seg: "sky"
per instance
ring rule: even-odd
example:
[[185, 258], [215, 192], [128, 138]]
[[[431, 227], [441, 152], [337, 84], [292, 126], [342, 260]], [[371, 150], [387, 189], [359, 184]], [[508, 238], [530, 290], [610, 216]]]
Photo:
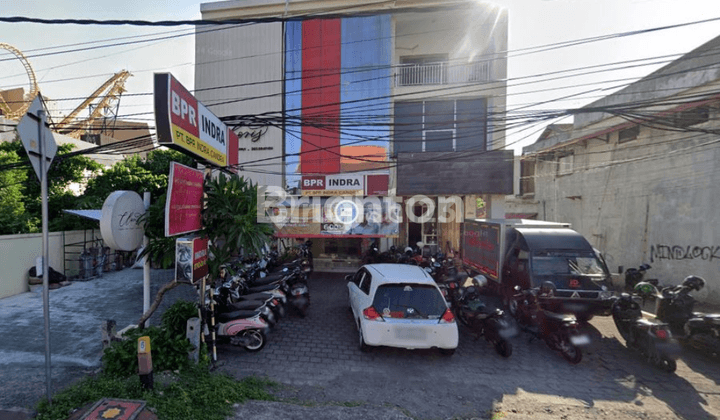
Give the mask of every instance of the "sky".
[[[609, 94], [630, 81], [612, 81], [644, 77], [674, 57], [655, 60], [656, 64], [637, 66], [620, 71], [609, 71], [543, 82], [532, 76], [611, 63], [686, 53], [720, 34], [720, 20], [712, 22], [601, 41], [529, 54], [521, 54], [523, 49], [562, 42], [691, 22], [720, 17], [720, 0], [493, 0], [494, 4], [507, 9], [509, 18], [508, 111], [542, 103], [541, 108], [563, 109], [580, 107]], [[125, 84], [126, 92], [121, 99], [119, 117], [153, 123], [152, 104], [152, 72], [171, 72], [188, 90], [194, 87], [194, 28], [190, 26], [169, 27], [50, 25], [26, 23], [0, 23], [0, 43], [10, 44], [25, 54], [34, 69], [42, 95], [56, 100], [61, 111], [67, 113], [114, 74], [124, 69], [134, 74]], [[200, 19], [200, 3], [196, 0], [159, 1], [155, 0], [72, 0], [15, 1], [1, 0], [2, 16], [19, 16], [43, 18], [130, 19], [157, 21]], [[0, 89], [27, 86], [27, 77], [19, 60], [0, 61]], [[534, 126], [508, 137], [509, 146], [519, 152], [521, 147], [535, 141], [543, 126]], [[141, 44], [123, 45], [42, 56], [46, 53], [147, 39], [150, 33], [155, 40]], [[0, 60], [12, 57], [0, 50]]]

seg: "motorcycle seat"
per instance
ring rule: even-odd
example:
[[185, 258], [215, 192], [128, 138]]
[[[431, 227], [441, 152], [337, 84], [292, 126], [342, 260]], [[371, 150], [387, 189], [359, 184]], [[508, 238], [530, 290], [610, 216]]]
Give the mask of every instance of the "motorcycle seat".
[[267, 285], [253, 286], [248, 288], [247, 291], [248, 293], [252, 293], [265, 292], [276, 289], [277, 285], [273, 284], [269, 284]]
[[261, 293], [256, 293], [241, 295], [240, 297], [241, 301], [262, 301], [264, 302], [273, 297], [274, 296], [270, 293], [265, 293], [259, 292]]
[[272, 277], [268, 276], [269, 277], [255, 279], [251, 282], [253, 286], [258, 286], [271, 284], [276, 283], [282, 280], [283, 276], [276, 277]]
[[226, 322], [238, 319], [245, 319], [254, 317], [260, 314], [260, 311], [248, 310], [238, 310], [236, 311], [220, 313], [217, 317], [218, 322]]
[[245, 300], [241, 301], [237, 301], [227, 306], [230, 311], [245, 310], [257, 310], [265, 305], [265, 301], [257, 300]]
[[688, 320], [688, 325], [692, 327], [701, 327], [709, 325], [707, 324], [714, 325], [720, 325], [720, 314], [695, 314], [694, 313], [695, 317]]
[[640, 327], [641, 328], [648, 328], [659, 325], [668, 325], [663, 323], [654, 322], [645, 318], [640, 318], [635, 321], [636, 326]]
[[549, 318], [551, 318], [555, 320], [565, 322], [569, 322], [576, 321], [576, 319], [574, 315], [555, 313], [556, 312], [545, 311], [545, 316]]

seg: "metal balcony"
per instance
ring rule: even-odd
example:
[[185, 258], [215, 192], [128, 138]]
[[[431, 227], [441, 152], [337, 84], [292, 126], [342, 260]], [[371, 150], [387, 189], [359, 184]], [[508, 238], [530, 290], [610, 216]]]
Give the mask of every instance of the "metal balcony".
[[395, 86], [414, 86], [454, 84], [490, 81], [490, 62], [484, 61], [461, 64], [450, 64], [446, 62], [442, 62], [422, 64], [398, 64], [394, 79]]

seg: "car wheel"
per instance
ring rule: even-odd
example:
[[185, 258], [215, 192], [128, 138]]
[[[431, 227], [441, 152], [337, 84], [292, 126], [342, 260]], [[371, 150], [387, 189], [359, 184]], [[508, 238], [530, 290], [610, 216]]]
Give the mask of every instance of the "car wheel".
[[367, 345], [365, 342], [361, 326], [361, 325], [358, 321], [359, 341], [359, 348], [362, 352], [366, 353], [370, 351], [371, 350], [371, 346]]
[[442, 349], [439, 349], [440, 354], [444, 356], [452, 356], [455, 352], [456, 349], [446, 349], [440, 348]]

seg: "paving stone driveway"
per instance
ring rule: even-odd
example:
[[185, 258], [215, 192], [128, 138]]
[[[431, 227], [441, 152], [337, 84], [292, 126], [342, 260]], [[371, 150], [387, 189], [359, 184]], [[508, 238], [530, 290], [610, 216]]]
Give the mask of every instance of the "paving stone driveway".
[[307, 318], [290, 317], [282, 319], [270, 333], [268, 345], [260, 353], [250, 353], [230, 345], [220, 345], [218, 351], [221, 369], [239, 378], [250, 375], [266, 376], [287, 386], [281, 394], [295, 400], [351, 405], [360, 403], [399, 408], [415, 418], [432, 419], [486, 417], [499, 406], [507, 410], [507, 403], [521, 397], [525, 400], [536, 401], [538, 405], [562, 402], [592, 408], [609, 407], [629, 413], [627, 417], [713, 419], [720, 415], [720, 364], [694, 353], [684, 355], [675, 374], [668, 374], [652, 367], [624, 347], [611, 319], [607, 317], [595, 318], [586, 328], [593, 340], [579, 365], [572, 366], [540, 341], [529, 342], [526, 334], [514, 339], [514, 354], [508, 359], [500, 357], [489, 344], [481, 339], [475, 342], [462, 327], [460, 343], [454, 357], [441, 356], [437, 351], [378, 348], [367, 354], [359, 352], [356, 328], [348, 308], [346, 284], [341, 273], [314, 273], [310, 282], [311, 307]]

